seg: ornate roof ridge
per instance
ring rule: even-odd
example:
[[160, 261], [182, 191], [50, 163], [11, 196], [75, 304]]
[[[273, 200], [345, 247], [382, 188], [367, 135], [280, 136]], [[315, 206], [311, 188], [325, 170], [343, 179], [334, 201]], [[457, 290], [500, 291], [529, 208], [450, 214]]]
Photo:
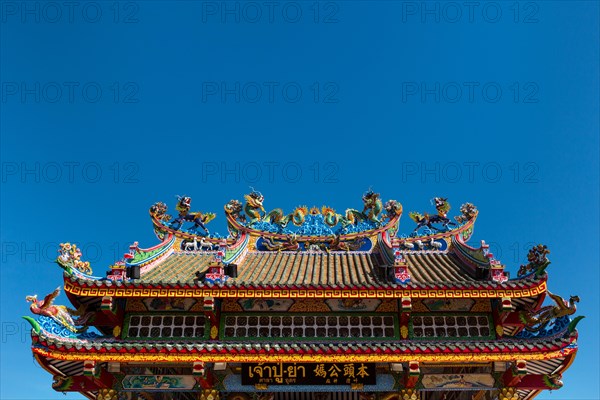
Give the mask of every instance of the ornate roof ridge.
[[513, 352], [522, 354], [558, 351], [570, 347], [576, 350], [576, 333], [571, 335], [567, 334], [558, 337], [511, 340], [501, 340], [439, 341], [407, 341], [353, 342], [323, 342], [283, 343], [203, 341], [194, 342], [142, 341], [125, 341], [75, 340], [47, 335], [43, 332], [32, 333], [36, 348], [46, 348], [56, 351], [65, 351], [83, 354], [98, 353], [123, 353], [123, 349], [131, 354], [143, 349], [155, 353], [159, 353], [166, 349], [170, 353], [181, 353], [200, 352], [211, 353], [234, 349], [237, 353], [230, 353], [231, 357], [246, 354], [255, 354], [257, 350], [276, 350], [282, 348], [287, 348], [289, 353], [304, 354], [313, 354], [319, 350], [353, 349], [358, 353], [365, 352], [369, 353], [385, 351], [389, 354], [403, 355], [408, 356], [418, 354], [429, 354], [433, 351], [440, 352], [450, 350], [453, 354], [494, 353], [506, 353]]
[[[373, 297], [400, 298], [404, 296], [411, 296], [416, 298], [439, 297], [467, 297], [471, 298], [486, 297], [490, 298], [513, 297], [529, 297], [538, 295], [546, 291], [546, 275], [538, 276], [529, 276], [499, 283], [494, 281], [466, 281], [422, 283], [409, 282], [405, 284], [388, 283], [377, 285], [361, 286], [340, 284], [324, 286], [314, 283], [302, 285], [293, 284], [287, 285], [271, 285], [229, 281], [220, 284], [181, 282], [167, 282], [157, 283], [134, 281], [100, 281], [65, 275], [65, 291], [78, 296], [89, 296], [93, 297], [110, 296], [120, 297], [150, 295], [157, 297], [200, 297], [211, 296], [220, 297], [227, 296], [286, 297], [294, 298], [343, 296], [360, 297]], [[423, 293], [424, 288], [427, 292]]]

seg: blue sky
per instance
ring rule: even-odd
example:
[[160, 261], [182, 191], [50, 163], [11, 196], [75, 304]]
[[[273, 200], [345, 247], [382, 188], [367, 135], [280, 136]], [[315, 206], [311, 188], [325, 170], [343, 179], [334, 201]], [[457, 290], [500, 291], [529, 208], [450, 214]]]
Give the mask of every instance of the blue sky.
[[[146, 211], [154, 201], [164, 201], [173, 209], [176, 195], [192, 195], [194, 209], [217, 212], [219, 217], [210, 224], [213, 231], [225, 233], [221, 207], [232, 198], [240, 198], [253, 186], [266, 196], [266, 209], [325, 204], [338, 209], [361, 207], [360, 197], [369, 187], [404, 204], [404, 210], [430, 211], [429, 198], [447, 196], [455, 213], [463, 202], [471, 201], [481, 210], [472, 244], [484, 239], [514, 276], [532, 242], [547, 244], [551, 251], [549, 290], [563, 296], [580, 295], [579, 314], [588, 316], [580, 325], [580, 354], [564, 377], [565, 387], [540, 399], [598, 399], [598, 338], [599, 118], [598, 3], [593, 1], [483, 2], [470, 8], [462, 2], [339, 1], [335, 2], [227, 2], [158, 1], [57, 3], [4, 1], [0, 4], [1, 156], [2, 160], [1, 213], [2, 256], [0, 305], [2, 329], [1, 399], [63, 399], [50, 388], [51, 377], [32, 361], [28, 329], [20, 317], [29, 313], [25, 295], [44, 295], [62, 283], [61, 270], [53, 264], [58, 242], [78, 242], [99, 275], [137, 239], [145, 248], [156, 243]], [[414, 226], [405, 214], [401, 230], [408, 233]], [[13, 384], [27, 377], [27, 388]]]

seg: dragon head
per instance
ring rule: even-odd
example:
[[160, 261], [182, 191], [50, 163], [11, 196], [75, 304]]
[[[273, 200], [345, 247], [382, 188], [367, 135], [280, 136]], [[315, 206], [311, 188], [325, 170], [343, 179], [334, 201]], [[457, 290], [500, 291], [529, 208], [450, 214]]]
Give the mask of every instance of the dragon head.
[[321, 211], [322, 214], [325, 215], [333, 215], [335, 214], [335, 210], [333, 208], [326, 206], [322, 206]]
[[35, 295], [29, 295], [25, 297], [27, 298], [25, 298], [27, 302], [29, 302], [36, 303], [37, 301], [37, 294]]
[[378, 201], [381, 194], [373, 192], [371, 188], [368, 191], [363, 194], [362, 199], [366, 207], [368, 205], [372, 205]]
[[434, 197], [433, 200], [434, 204], [436, 208], [439, 207], [443, 206], [447, 201], [447, 198], [438, 197]]
[[448, 212], [450, 209], [450, 205], [446, 198], [438, 197], [436, 197], [432, 199], [432, 203], [434, 204], [437, 211], [439, 215], [441, 215], [445, 217]]
[[178, 200], [176, 207], [177, 208], [175, 209], [181, 213], [186, 213], [190, 210], [191, 206], [191, 197], [185, 196], [177, 196]]
[[251, 207], [256, 208], [264, 209], [263, 205], [264, 197], [259, 191], [254, 190], [254, 188], [251, 188], [252, 192], [247, 195], [244, 196], [247, 202]]

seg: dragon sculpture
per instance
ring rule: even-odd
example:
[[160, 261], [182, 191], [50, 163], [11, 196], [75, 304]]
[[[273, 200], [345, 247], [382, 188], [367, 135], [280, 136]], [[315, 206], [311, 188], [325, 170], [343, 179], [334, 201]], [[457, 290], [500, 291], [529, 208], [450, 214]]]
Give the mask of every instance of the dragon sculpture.
[[83, 318], [73, 319], [73, 316], [80, 317], [84, 315], [86, 310], [85, 306], [80, 307], [80, 309], [76, 310], [60, 305], [53, 305], [54, 300], [60, 293], [60, 287], [59, 287], [49, 294], [42, 300], [37, 301], [37, 295], [32, 295], [26, 296], [26, 301], [31, 302], [30, 308], [31, 312], [35, 314], [52, 318], [55, 321], [69, 330], [75, 333], [83, 333], [87, 328], [87, 326], [79, 329], [75, 326], [84, 324]]
[[529, 250], [527, 258], [528, 258], [528, 264], [525, 265], [521, 265], [518, 271], [518, 277], [522, 277], [532, 272], [535, 272], [536, 276], [541, 276], [550, 263], [550, 262], [547, 256], [550, 252], [546, 245], [539, 244]]
[[209, 230], [204, 225], [214, 219], [216, 215], [214, 213], [190, 212], [191, 206], [191, 197], [183, 196], [178, 196], [178, 202], [175, 209], [179, 212], [178, 216], [173, 220], [173, 224], [181, 225], [185, 221], [194, 223], [192, 229], [202, 228], [208, 236], [210, 234]]
[[358, 250], [362, 247], [365, 242], [364, 239], [358, 238], [352, 241], [341, 241], [341, 235], [338, 234], [334, 236], [328, 244], [327, 251], [337, 251], [335, 250], [343, 251], [354, 251]]
[[92, 269], [89, 261], [81, 261], [82, 252], [80, 248], [78, 248], [76, 244], [66, 243], [60, 243], [59, 246], [59, 255], [56, 261], [62, 268], [68, 271], [71, 269], [74, 269], [80, 272], [88, 275], [92, 273]]
[[446, 198], [436, 197], [432, 200], [437, 210], [437, 214], [431, 215], [427, 213], [423, 215], [417, 212], [410, 212], [409, 217], [414, 220], [417, 224], [413, 232], [417, 232], [421, 228], [425, 226], [432, 230], [439, 231], [440, 229], [431, 224], [441, 224], [446, 230], [449, 229], [449, 225], [457, 225], [447, 217], [447, 214], [450, 209], [450, 205]]
[[527, 311], [521, 311], [519, 315], [520, 320], [525, 324], [525, 329], [531, 332], [538, 332], [545, 328], [550, 322], [558, 318], [571, 315], [576, 312], [576, 305], [581, 299], [577, 296], [571, 296], [568, 302], [559, 296], [547, 291], [547, 292], [550, 297], [556, 304], [540, 308], [538, 311], [529, 310]]
[[299, 243], [295, 234], [288, 235], [288, 236], [286, 241], [277, 241], [272, 239], [268, 237], [263, 237], [263, 245], [270, 251], [296, 251], [300, 249]]
[[283, 227], [287, 226], [288, 222], [291, 221], [294, 225], [298, 226], [302, 225], [306, 221], [306, 217], [309, 213], [309, 210], [307, 206], [299, 206], [291, 213], [286, 216], [281, 208], [275, 209], [265, 214], [263, 220], [268, 222], [277, 224]]
[[366, 219], [373, 222], [380, 223], [379, 215], [380, 215], [383, 209], [383, 205], [379, 193], [376, 193], [369, 189], [370, 190], [363, 194], [362, 198], [364, 205], [363, 210], [361, 214]]
[[[247, 222], [248, 226], [261, 221], [272, 223], [285, 227], [291, 221], [294, 225], [299, 226], [305, 222], [306, 216], [310, 214], [315, 215], [321, 213], [325, 222], [328, 226], [332, 227], [340, 223], [344, 226], [351, 224], [355, 224], [361, 221], [370, 221], [376, 223], [381, 223], [380, 216], [384, 208], [380, 195], [370, 190], [363, 195], [362, 198], [364, 204], [363, 211], [352, 209], [347, 209], [344, 215], [337, 214], [334, 209], [324, 206], [320, 211], [314, 207], [309, 210], [307, 206], [303, 206], [297, 207], [291, 214], [285, 214], [281, 208], [266, 212], [263, 204], [264, 200], [264, 196], [259, 192], [253, 189], [252, 192], [244, 196], [245, 203], [242, 207], [240, 202], [236, 200], [231, 200], [225, 207], [225, 211], [237, 220], [241, 222]], [[397, 213], [399, 203], [395, 202], [391, 203], [390, 209], [393, 213]], [[242, 209], [246, 215], [241, 214]]]
[[263, 205], [264, 197], [261, 193], [253, 189], [252, 192], [244, 196], [246, 202], [244, 205], [244, 211], [248, 217], [248, 224], [252, 224], [261, 220], [261, 212], [266, 213]]
[[356, 224], [363, 221], [368, 221], [379, 225], [381, 222], [380, 217], [384, 208], [379, 193], [375, 193], [370, 189], [362, 195], [363, 207], [362, 212], [354, 209], [347, 209], [344, 216], [338, 216], [341, 223], [344, 227], [350, 224]]
[[[332, 227], [340, 223], [344, 227], [352, 224], [356, 224], [363, 221], [369, 221], [378, 224], [382, 223], [380, 217], [384, 207], [379, 194], [370, 190], [363, 194], [362, 198], [364, 206], [362, 212], [355, 209], [347, 209], [344, 215], [336, 213], [334, 209], [326, 206], [322, 207], [321, 212], [325, 222], [328, 226]], [[398, 210], [396, 206], [400, 204], [392, 199], [385, 205], [394, 204], [389, 209], [395, 213]]]

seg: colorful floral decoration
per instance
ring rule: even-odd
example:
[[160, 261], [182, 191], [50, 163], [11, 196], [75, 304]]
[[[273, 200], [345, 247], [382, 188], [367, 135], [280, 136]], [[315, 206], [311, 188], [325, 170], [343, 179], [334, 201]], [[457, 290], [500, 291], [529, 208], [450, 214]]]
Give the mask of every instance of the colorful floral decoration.
[[89, 261], [81, 261], [82, 253], [80, 248], [78, 248], [76, 244], [66, 243], [61, 243], [58, 251], [59, 255], [56, 261], [62, 267], [67, 270], [74, 269], [84, 274], [90, 275], [92, 272]]

